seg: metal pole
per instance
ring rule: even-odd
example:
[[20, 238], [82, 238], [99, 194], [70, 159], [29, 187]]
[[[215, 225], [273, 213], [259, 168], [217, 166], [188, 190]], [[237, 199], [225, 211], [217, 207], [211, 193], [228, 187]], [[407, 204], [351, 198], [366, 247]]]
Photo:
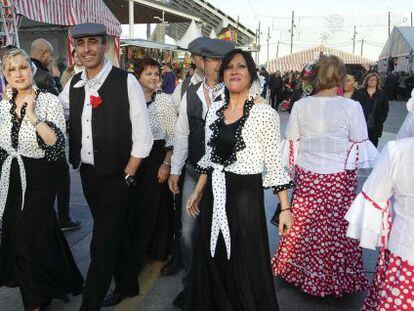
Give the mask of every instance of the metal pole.
[[147, 25], [147, 33], [146, 31], [147, 40], [150, 40], [151, 34], [151, 25], [149, 22]]
[[361, 44], [361, 56], [363, 56], [363, 51], [364, 43], [364, 39], [362, 39]]
[[389, 11], [388, 13], [388, 36], [390, 36], [391, 30], [391, 15]]
[[292, 55], [293, 49], [293, 45], [294, 29], [294, 11], [292, 11], [291, 29], [291, 43], [290, 52]]
[[277, 45], [276, 58], [278, 58], [279, 53], [279, 49], [280, 41], [278, 41]]
[[354, 26], [354, 31], [352, 40], [353, 42], [353, 54], [355, 54], [355, 50], [356, 36], [357, 32], [356, 31], [356, 26]]
[[412, 10], [410, 16], [411, 14], [411, 26], [413, 26], [413, 13]]
[[267, 42], [267, 63], [269, 62], [270, 46], [270, 27], [268, 27], [268, 31]]
[[133, 0], [129, 0], [129, 37], [130, 39], [134, 39], [134, 2]]
[[163, 44], [165, 44], [165, 11], [162, 11], [162, 35], [161, 39]]

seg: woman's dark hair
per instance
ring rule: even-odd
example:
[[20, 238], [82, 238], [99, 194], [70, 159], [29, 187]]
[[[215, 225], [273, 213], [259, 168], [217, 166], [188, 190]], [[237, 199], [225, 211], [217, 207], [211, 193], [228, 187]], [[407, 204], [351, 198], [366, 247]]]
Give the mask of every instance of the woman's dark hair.
[[135, 68], [135, 75], [138, 80], [140, 79], [141, 75], [143, 72], [147, 67], [155, 67], [160, 68], [160, 66], [159, 62], [152, 58], [147, 57], [139, 60]]
[[224, 72], [227, 68], [230, 62], [231, 62], [235, 55], [239, 54], [242, 55], [246, 62], [248, 71], [250, 75], [251, 78], [250, 83], [250, 87], [254, 81], [258, 80], [258, 76], [256, 70], [256, 66], [254, 61], [252, 57], [249, 52], [244, 51], [240, 49], [234, 49], [226, 54], [223, 59], [220, 69], [219, 74], [219, 81], [222, 82], [224, 81]]

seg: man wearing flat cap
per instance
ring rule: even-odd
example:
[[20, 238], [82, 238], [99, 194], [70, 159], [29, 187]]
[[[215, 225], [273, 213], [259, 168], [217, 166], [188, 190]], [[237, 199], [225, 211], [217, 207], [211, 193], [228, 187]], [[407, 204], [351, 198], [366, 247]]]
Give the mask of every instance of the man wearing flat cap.
[[[184, 184], [182, 194], [182, 206], [185, 207], [188, 199], [194, 190], [200, 174], [195, 171], [196, 165], [205, 153], [205, 136], [204, 129], [205, 119], [209, 108], [214, 101], [220, 100], [224, 90], [223, 84], [218, 82], [219, 76], [219, 71], [222, 60], [227, 53], [234, 49], [233, 43], [217, 39], [210, 39], [200, 46], [200, 52], [203, 59], [205, 76], [203, 81], [193, 85], [189, 85], [186, 92], [181, 101], [179, 115], [177, 122], [175, 134], [174, 150], [171, 160], [171, 173], [169, 181], [170, 190], [175, 194], [179, 193], [178, 180], [185, 165], [185, 171]], [[185, 208], [182, 208], [181, 215], [182, 228], [180, 236], [185, 267], [186, 271], [184, 280], [184, 291], [177, 296], [173, 303], [176, 307], [182, 307], [184, 301], [187, 282], [189, 275], [190, 269], [193, 263], [193, 239], [195, 228], [197, 224], [197, 218], [192, 217], [187, 214]]]
[[[207, 37], [198, 37], [189, 43], [188, 48], [191, 54], [191, 61], [196, 67], [194, 74], [190, 77], [188, 77], [178, 84], [173, 94], [173, 102], [176, 108], [178, 114], [182, 98], [186, 92], [187, 88], [191, 85], [194, 85], [202, 81], [204, 77], [204, 60], [201, 54], [201, 46], [208, 43], [211, 39]], [[173, 275], [181, 269], [183, 265], [182, 253], [180, 244], [181, 224], [180, 217], [181, 219], [181, 193], [180, 193], [174, 197], [175, 202], [174, 217], [176, 220], [174, 223], [174, 239], [171, 257], [165, 265], [161, 269], [161, 274], [166, 275]], [[181, 189], [182, 189], [184, 177], [175, 175], [171, 181], [174, 184]]]
[[75, 169], [80, 168], [80, 172], [83, 190], [94, 220], [93, 234], [90, 247], [91, 261], [87, 275], [82, 303], [80, 310], [96, 311], [100, 309], [114, 274], [118, 275], [118, 284], [122, 284], [123, 296], [136, 296], [139, 292], [137, 280], [122, 279], [122, 269], [127, 266], [124, 250], [128, 246], [124, 241], [124, 227], [130, 205], [130, 188], [134, 181], [134, 176], [143, 158], [147, 157], [152, 147], [153, 139], [149, 123], [144, 95], [137, 79], [123, 70], [112, 66], [104, 56], [108, 46], [106, 39], [106, 27], [100, 24], [86, 23], [72, 27], [71, 34], [75, 41], [75, 49], [86, 70], [71, 77], [60, 97], [64, 104], [69, 106], [69, 161]]

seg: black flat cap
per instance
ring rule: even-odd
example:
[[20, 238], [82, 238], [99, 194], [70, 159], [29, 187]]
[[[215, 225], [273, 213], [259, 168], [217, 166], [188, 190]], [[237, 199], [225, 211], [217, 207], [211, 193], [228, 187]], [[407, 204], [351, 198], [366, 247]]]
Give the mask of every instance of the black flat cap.
[[210, 39], [207, 44], [201, 46], [201, 54], [203, 57], [212, 58], [217, 58], [219, 59], [224, 58], [225, 54], [229, 52], [234, 49], [235, 45], [231, 42], [218, 39]]
[[86, 37], [103, 36], [107, 35], [107, 30], [105, 25], [97, 23], [82, 23], [84, 24], [79, 24], [72, 27], [70, 31], [71, 36], [75, 39], [78, 38]]
[[188, 49], [191, 53], [192, 54], [201, 55], [201, 47], [204, 45], [208, 44], [209, 41], [211, 41], [211, 38], [202, 36], [195, 39], [188, 44]]

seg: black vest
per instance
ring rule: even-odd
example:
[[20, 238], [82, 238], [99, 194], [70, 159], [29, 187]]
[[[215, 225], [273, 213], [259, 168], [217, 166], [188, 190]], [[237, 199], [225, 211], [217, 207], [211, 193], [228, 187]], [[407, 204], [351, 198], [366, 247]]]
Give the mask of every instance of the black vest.
[[193, 85], [189, 85], [187, 89], [186, 95], [187, 103], [187, 113], [189, 125], [188, 152], [188, 160], [191, 165], [195, 166], [205, 153], [205, 121], [203, 118], [203, 104], [197, 94], [197, 90], [202, 86], [202, 82]]
[[[102, 86], [100, 88], [98, 92], [102, 100], [102, 104], [98, 107], [92, 110], [92, 135], [94, 155], [94, 165], [97, 174], [103, 176], [117, 174], [121, 174], [129, 160], [132, 147], [132, 130], [130, 118], [130, 107], [128, 95], [127, 81], [128, 75], [126, 71], [113, 67]], [[71, 80], [69, 96], [70, 104], [69, 131], [69, 161], [75, 169], [79, 167], [81, 159], [80, 155], [81, 147], [82, 133], [81, 118], [84, 104], [85, 92], [84, 87], [78, 88], [73, 87], [80, 79], [81, 73], [77, 73]]]

